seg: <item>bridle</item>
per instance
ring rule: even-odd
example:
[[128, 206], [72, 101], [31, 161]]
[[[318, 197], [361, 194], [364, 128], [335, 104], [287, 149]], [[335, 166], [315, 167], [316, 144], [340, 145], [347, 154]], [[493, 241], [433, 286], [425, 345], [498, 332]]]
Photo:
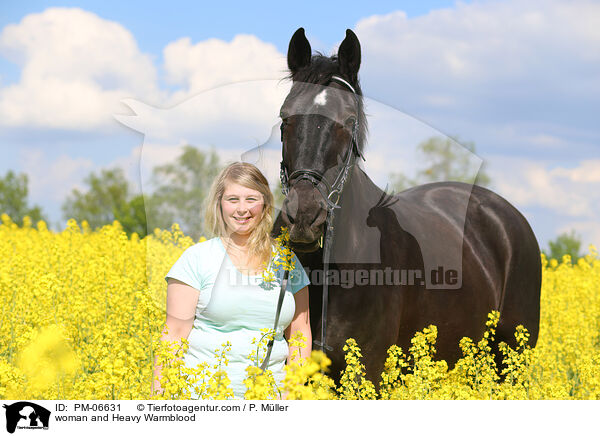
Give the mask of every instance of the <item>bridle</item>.
[[[291, 187], [296, 183], [302, 180], [308, 180], [317, 188], [325, 200], [329, 209], [339, 208], [338, 204], [343, 188], [350, 170], [355, 163], [356, 157], [364, 157], [358, 146], [357, 140], [359, 123], [357, 114], [353, 124], [350, 146], [342, 167], [331, 185], [324, 175], [317, 171], [312, 169], [298, 169], [289, 174], [283, 158], [280, 164], [280, 176], [282, 187], [282, 193], [287, 196]], [[351, 90], [355, 99], [357, 110], [358, 108], [358, 95], [352, 85], [342, 78], [338, 76], [332, 76], [331, 80], [341, 83]], [[283, 123], [281, 142], [283, 143]]]
[[[358, 95], [352, 85], [339, 76], [332, 76], [331, 80], [342, 84], [352, 91], [356, 103], [357, 113], [353, 126], [350, 146], [343, 164], [333, 183], [329, 184], [324, 175], [317, 171], [310, 169], [298, 169], [289, 174], [283, 158], [280, 165], [280, 176], [282, 187], [282, 193], [287, 196], [291, 188], [301, 180], [309, 180], [321, 194], [325, 200], [327, 205], [326, 234], [323, 246], [323, 253], [324, 275], [321, 326], [321, 339], [312, 341], [323, 351], [333, 349], [325, 344], [328, 295], [328, 269], [331, 247], [334, 231], [333, 223], [335, 210], [340, 207], [338, 204], [348, 175], [355, 164], [358, 156], [365, 160], [359, 148], [357, 139], [359, 126], [359, 104]], [[281, 140], [283, 146], [283, 127], [282, 123], [282, 136]], [[286, 148], [282, 146], [282, 152]]]

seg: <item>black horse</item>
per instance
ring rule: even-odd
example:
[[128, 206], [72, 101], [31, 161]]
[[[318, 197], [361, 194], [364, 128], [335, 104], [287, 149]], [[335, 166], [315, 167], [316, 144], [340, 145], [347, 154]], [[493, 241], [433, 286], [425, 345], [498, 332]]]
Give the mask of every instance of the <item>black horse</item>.
[[[358, 75], [361, 56], [359, 40], [350, 29], [335, 56], [314, 55], [301, 27], [291, 38], [287, 58], [292, 87], [281, 109], [282, 127], [282, 182], [289, 190], [274, 227], [288, 226], [293, 249], [313, 280], [324, 267], [322, 241], [328, 226], [334, 227], [328, 277], [321, 277], [329, 282], [327, 304], [325, 345], [332, 361], [331, 374], [337, 382], [345, 365], [342, 347], [348, 337], [356, 339], [363, 352], [368, 378], [377, 385], [389, 347], [396, 343], [406, 352], [415, 333], [431, 324], [438, 326], [437, 358], [444, 359], [452, 366], [460, 357], [459, 341], [464, 335], [476, 340], [482, 338], [488, 313], [493, 310], [501, 312], [496, 338], [515, 347], [514, 333], [516, 325], [523, 324], [530, 332], [530, 345], [536, 345], [539, 326], [541, 271], [539, 246], [527, 221], [511, 204], [493, 192], [478, 186], [455, 182], [432, 183], [415, 187], [392, 196], [378, 188], [356, 163], [362, 155], [367, 133], [367, 127]], [[313, 338], [321, 338], [323, 285], [318, 281], [310, 285], [310, 310]], [[335, 209], [334, 221], [327, 220], [328, 209]]]

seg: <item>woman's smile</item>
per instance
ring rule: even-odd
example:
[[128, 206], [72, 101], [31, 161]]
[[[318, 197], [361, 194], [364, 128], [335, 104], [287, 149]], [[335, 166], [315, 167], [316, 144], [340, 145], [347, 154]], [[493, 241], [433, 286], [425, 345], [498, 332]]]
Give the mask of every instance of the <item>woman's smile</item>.
[[254, 217], [251, 216], [241, 217], [234, 216], [233, 219], [234, 217], [235, 222], [239, 224], [240, 226], [244, 226], [249, 225], [251, 221]]

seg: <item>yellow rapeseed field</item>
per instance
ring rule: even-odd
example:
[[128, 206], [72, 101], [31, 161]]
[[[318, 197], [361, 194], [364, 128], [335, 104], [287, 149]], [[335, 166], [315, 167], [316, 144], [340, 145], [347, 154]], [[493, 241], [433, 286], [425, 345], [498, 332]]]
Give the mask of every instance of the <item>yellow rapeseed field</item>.
[[[163, 399], [187, 399], [194, 393], [205, 399], [231, 398], [226, 371], [228, 343], [216, 351], [221, 364], [217, 368], [205, 366], [186, 368], [181, 360], [187, 344], [160, 342], [164, 321], [165, 274], [185, 248], [195, 243], [175, 226], [169, 231], [159, 231], [141, 240], [135, 234], [129, 239], [118, 222], [92, 232], [84, 221], [80, 226], [72, 219], [61, 233], [50, 232], [42, 220], [35, 227], [28, 218], [21, 229], [3, 214], [0, 230], [0, 399], [147, 399], [151, 396], [152, 367], [155, 356], [163, 366]], [[498, 380], [489, 348], [499, 314], [489, 313], [486, 336], [477, 342], [465, 337], [460, 343], [464, 356], [451, 371], [444, 361], [435, 360], [436, 327], [432, 326], [415, 335], [411, 350], [390, 347], [385, 371], [379, 380], [365, 380], [359, 345], [349, 337], [345, 348], [347, 367], [338, 387], [323, 372], [329, 364], [327, 356], [314, 351], [309, 361], [288, 367], [284, 387], [288, 399], [600, 399], [600, 262], [596, 249], [590, 245], [590, 253], [573, 265], [567, 255], [560, 263], [542, 258], [543, 272], [541, 324], [538, 345], [532, 350], [527, 345], [528, 333], [519, 327], [515, 334], [520, 345], [518, 350], [503, 347], [508, 369], [503, 381]], [[272, 375], [261, 373], [257, 367], [248, 367], [246, 399], [273, 398]], [[292, 346], [301, 343], [302, 337], [295, 337]], [[257, 346], [264, 346], [269, 335], [265, 336]]]

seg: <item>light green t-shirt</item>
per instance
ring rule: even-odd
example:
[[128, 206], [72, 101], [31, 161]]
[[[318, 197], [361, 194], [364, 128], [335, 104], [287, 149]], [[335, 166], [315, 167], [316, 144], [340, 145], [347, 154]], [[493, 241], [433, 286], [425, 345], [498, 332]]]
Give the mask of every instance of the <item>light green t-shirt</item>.
[[[273, 282], [265, 283], [261, 275], [255, 276], [244, 275], [234, 266], [226, 252], [220, 238], [214, 238], [194, 245], [186, 249], [164, 278], [174, 278], [198, 290], [199, 295], [193, 327], [188, 338], [190, 346], [185, 356], [185, 366], [194, 367], [199, 363], [206, 362], [212, 365], [216, 364], [215, 350], [222, 349], [222, 344], [229, 340], [232, 349], [226, 354], [229, 362], [225, 369], [228, 375], [236, 399], [243, 399], [246, 388], [243, 382], [247, 375], [245, 367], [257, 363], [247, 358], [257, 346], [252, 344], [252, 338], [260, 339], [263, 334], [259, 331], [264, 328], [272, 329], [275, 321], [276, 311], [284, 270], [271, 259], [268, 268], [276, 276]], [[268, 368], [273, 372], [275, 380], [280, 383], [284, 376], [284, 367], [289, 351], [283, 332], [292, 321], [295, 311], [294, 294], [309, 284], [309, 278], [294, 254], [294, 269], [290, 272], [287, 287], [282, 306]], [[261, 352], [258, 358], [263, 358], [265, 354]]]

